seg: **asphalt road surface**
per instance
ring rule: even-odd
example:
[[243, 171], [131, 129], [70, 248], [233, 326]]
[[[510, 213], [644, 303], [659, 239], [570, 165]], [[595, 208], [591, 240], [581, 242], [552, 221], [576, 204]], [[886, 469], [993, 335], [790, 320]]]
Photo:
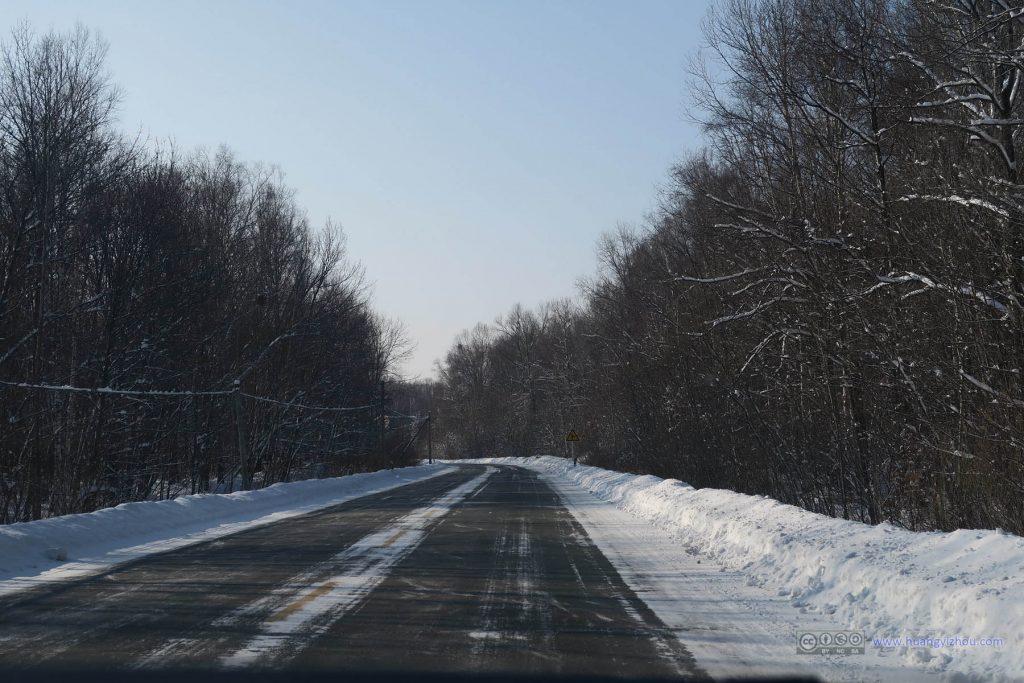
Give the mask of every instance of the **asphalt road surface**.
[[466, 465], [446, 474], [299, 517], [135, 561], [90, 578], [53, 585], [0, 599], [0, 667], [105, 667], [128, 668], [201, 667], [428, 672], [501, 672], [666, 678], [701, 674], [690, 654], [624, 582], [548, 486], [533, 473], [519, 468]]

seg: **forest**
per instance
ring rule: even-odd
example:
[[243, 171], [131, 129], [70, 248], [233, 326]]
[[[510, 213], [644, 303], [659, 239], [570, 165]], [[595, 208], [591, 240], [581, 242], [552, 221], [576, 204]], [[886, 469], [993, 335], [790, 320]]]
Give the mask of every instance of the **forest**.
[[1007, 0], [722, 0], [705, 21], [705, 46], [693, 62], [687, 90], [690, 110], [702, 127], [702, 145], [673, 167], [660, 194], [658, 211], [641, 226], [609, 234], [597, 245], [600, 269], [582, 284], [579, 298], [512, 310], [459, 336], [440, 364], [433, 402], [437, 438], [447, 454], [481, 456], [567, 454], [565, 435], [572, 428], [581, 435], [578, 452], [586, 463], [769, 496], [827, 515], [915, 529], [996, 528], [1024, 534], [1024, 221], [1024, 179], [1017, 152], [1024, 127], [1024, 6]]
[[402, 455], [412, 418], [392, 414], [386, 387], [408, 347], [401, 325], [375, 314], [362, 269], [346, 252], [344, 235], [336, 225], [313, 226], [276, 169], [241, 162], [227, 150], [184, 153], [173, 145], [124, 136], [115, 125], [121, 93], [104, 70], [105, 45], [83, 28], [67, 33], [37, 34], [23, 25], [0, 47], [0, 524], [85, 511], [129, 501], [271, 484], [277, 481], [371, 469], [394, 463]]

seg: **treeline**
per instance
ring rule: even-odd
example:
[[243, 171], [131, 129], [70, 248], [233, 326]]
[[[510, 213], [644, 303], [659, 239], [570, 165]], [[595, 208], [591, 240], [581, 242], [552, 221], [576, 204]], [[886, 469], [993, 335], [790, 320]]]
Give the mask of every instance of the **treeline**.
[[770, 496], [820, 512], [875, 523], [886, 520], [912, 528], [998, 527], [1024, 534], [1024, 237], [1021, 145], [1024, 132], [1024, 5], [996, 0], [726, 0], [706, 21], [706, 66], [695, 65], [694, 103], [703, 123], [705, 148], [673, 169], [658, 217], [640, 234], [622, 233], [601, 242], [601, 270], [585, 287], [580, 305], [559, 303], [531, 312], [520, 309], [462, 336], [442, 362], [440, 419], [448, 452], [473, 454], [562, 453], [566, 429], [577, 428], [588, 462]]
[[381, 462], [381, 385], [405, 347], [399, 327], [373, 314], [359, 267], [347, 259], [340, 228], [314, 229], [277, 172], [237, 161], [229, 152], [183, 154], [173, 149], [157, 150], [122, 136], [113, 125], [119, 93], [104, 71], [104, 46], [83, 30], [34, 36], [27, 27], [17, 30], [0, 51], [0, 523], [89, 510], [125, 501], [276, 481], [369, 467]]

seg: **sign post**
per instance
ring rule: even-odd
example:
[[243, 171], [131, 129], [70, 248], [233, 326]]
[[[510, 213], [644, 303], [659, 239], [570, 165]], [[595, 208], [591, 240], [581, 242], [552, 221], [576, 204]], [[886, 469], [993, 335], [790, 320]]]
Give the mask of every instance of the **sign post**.
[[570, 430], [566, 437], [566, 440], [569, 444], [570, 452], [570, 456], [573, 462], [573, 466], [576, 466], [577, 462], [577, 457], [575, 453], [575, 443], [581, 440], [575, 430]]

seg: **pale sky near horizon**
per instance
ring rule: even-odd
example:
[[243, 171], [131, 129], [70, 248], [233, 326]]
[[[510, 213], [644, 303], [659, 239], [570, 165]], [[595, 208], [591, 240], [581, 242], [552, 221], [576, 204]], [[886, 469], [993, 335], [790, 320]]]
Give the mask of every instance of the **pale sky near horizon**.
[[0, 0], [5, 38], [16, 23], [27, 19], [36, 31], [67, 31], [79, 22], [109, 42], [108, 67], [124, 94], [118, 121], [123, 129], [185, 148], [229, 146], [241, 160], [279, 165], [315, 227], [330, 217], [347, 235], [350, 256], [364, 264], [378, 312], [402, 321], [417, 348], [406, 368], [407, 375], [427, 377], [459, 332], [507, 312], [516, 302], [531, 307], [549, 299], [576, 296], [575, 281], [596, 271], [596, 239], [621, 224], [638, 224], [657, 204], [657, 189], [671, 165], [699, 146], [699, 130], [685, 118], [687, 66], [702, 42], [700, 25], [710, 0], [421, 0], [269, 2], [252, 0], [118, 1]]

